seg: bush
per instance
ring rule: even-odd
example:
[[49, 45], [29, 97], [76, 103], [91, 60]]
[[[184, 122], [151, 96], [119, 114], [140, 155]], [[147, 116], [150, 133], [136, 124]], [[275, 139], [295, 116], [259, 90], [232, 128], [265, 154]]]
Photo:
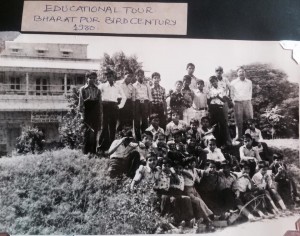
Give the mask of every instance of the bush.
[[45, 138], [43, 132], [38, 129], [38, 128], [30, 126], [27, 126], [23, 128], [21, 135], [17, 139], [16, 148], [18, 153], [20, 153], [25, 154], [30, 152], [34, 154], [35, 152], [36, 151], [41, 152], [43, 149], [45, 140], [43, 139]]
[[146, 234], [153, 233], [161, 219], [155, 208], [157, 201], [155, 194], [146, 187], [138, 190], [135, 194], [128, 191], [130, 179], [109, 179], [107, 171], [108, 159], [89, 159], [80, 152], [75, 150], [64, 149], [60, 151], [46, 152], [40, 155], [27, 155], [22, 158], [1, 158], [0, 163], [0, 181], [2, 186], [0, 190], [0, 207], [1, 211], [0, 224], [1, 228], [12, 234]]

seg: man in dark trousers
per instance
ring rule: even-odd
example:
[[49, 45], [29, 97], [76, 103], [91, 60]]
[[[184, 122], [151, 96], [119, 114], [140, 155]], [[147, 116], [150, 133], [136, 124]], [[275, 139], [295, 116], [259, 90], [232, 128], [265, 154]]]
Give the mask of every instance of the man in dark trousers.
[[86, 74], [86, 79], [87, 83], [79, 89], [79, 112], [81, 115], [81, 119], [84, 125], [85, 131], [84, 130], [83, 153], [85, 154], [92, 153], [96, 153], [97, 139], [97, 133], [100, 129], [101, 125], [101, 119], [102, 107], [101, 92], [97, 87], [95, 83], [97, 78], [97, 74], [95, 71], [91, 71]]
[[[103, 125], [101, 134], [99, 140], [99, 147], [100, 151], [104, 152], [108, 150], [110, 146], [115, 139], [117, 119], [118, 119], [118, 110], [124, 107], [126, 101], [126, 97], [122, 89], [115, 83], [116, 75], [114, 71], [109, 70], [105, 73], [106, 79], [107, 77], [107, 82], [100, 84], [98, 87], [101, 92], [102, 97], [103, 111]], [[121, 97], [120, 104], [118, 104], [118, 101]]]

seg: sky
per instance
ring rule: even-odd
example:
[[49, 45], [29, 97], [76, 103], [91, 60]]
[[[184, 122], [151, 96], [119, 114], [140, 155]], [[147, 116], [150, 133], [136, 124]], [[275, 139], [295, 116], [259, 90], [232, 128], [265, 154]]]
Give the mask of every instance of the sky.
[[175, 81], [181, 80], [186, 73], [186, 65], [190, 62], [194, 63], [196, 67], [194, 75], [198, 78], [208, 81], [209, 76], [214, 75], [215, 66], [223, 66], [225, 73], [233, 69], [234, 70], [239, 66], [257, 62], [271, 64], [274, 68], [283, 70], [288, 76], [288, 81], [300, 83], [300, 66], [292, 58], [292, 51], [283, 49], [279, 42], [271, 41], [248, 41], [226, 40], [213, 40], [193, 39], [159, 38], [131, 37], [90, 36], [56, 35], [23, 34], [19, 36], [18, 41], [42, 43], [79, 43], [88, 44], [88, 57], [100, 59], [105, 52], [111, 55], [122, 50], [127, 55], [136, 55], [139, 61], [143, 63], [143, 69], [147, 71], [146, 75], [149, 76], [154, 72], [159, 72], [161, 75], [161, 85], [168, 89], [173, 88]]

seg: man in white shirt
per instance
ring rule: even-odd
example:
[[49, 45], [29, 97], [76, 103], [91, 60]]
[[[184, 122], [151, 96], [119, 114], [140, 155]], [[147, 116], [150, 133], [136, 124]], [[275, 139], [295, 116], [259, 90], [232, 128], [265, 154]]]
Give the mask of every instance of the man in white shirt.
[[231, 97], [234, 104], [234, 109], [236, 126], [238, 131], [236, 140], [237, 139], [241, 139], [243, 134], [243, 123], [245, 120], [252, 119], [253, 117], [253, 109], [251, 101], [252, 97], [252, 82], [248, 79], [246, 79], [245, 70], [243, 67], [239, 67], [237, 71], [238, 77], [238, 78], [232, 81], [231, 84]]
[[134, 103], [134, 126], [136, 139], [140, 141], [141, 139], [141, 132], [143, 133], [146, 129], [148, 126], [148, 118], [150, 111], [150, 105], [152, 101], [152, 99], [151, 90], [149, 86], [144, 80], [144, 71], [140, 69], [140, 70], [137, 71], [137, 82], [133, 84], [134, 90], [133, 96], [132, 99]]
[[[103, 125], [101, 134], [99, 140], [99, 146], [100, 150], [104, 152], [108, 149], [115, 138], [117, 120], [118, 116], [118, 109], [122, 109], [126, 101], [126, 97], [123, 91], [120, 87], [115, 84], [115, 73], [112, 71], [108, 71], [105, 75], [107, 78], [107, 82], [99, 85], [98, 87], [101, 92], [102, 96], [103, 112]], [[120, 105], [117, 100], [121, 98]]]

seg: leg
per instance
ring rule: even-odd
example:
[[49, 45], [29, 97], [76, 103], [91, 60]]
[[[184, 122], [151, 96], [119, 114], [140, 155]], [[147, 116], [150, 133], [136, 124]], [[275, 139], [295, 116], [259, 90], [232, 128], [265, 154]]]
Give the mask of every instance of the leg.
[[107, 114], [110, 114], [109, 125], [109, 147], [113, 141], [114, 141], [115, 137], [116, 130], [117, 118], [118, 109], [117, 104], [113, 104], [115, 103], [111, 104], [110, 105], [110, 112]]
[[143, 101], [145, 102], [141, 104], [141, 119], [142, 117], [141, 131], [143, 132], [148, 128], [148, 124], [149, 108], [149, 102], [147, 101]]
[[141, 109], [141, 105], [137, 100], [136, 102], [135, 107], [134, 124], [135, 135], [137, 140], [140, 141], [141, 139], [141, 133], [140, 129], [141, 115], [142, 110]]
[[103, 126], [102, 131], [100, 135], [99, 142], [99, 146], [102, 151], [106, 151], [109, 147], [109, 118], [110, 112], [109, 105], [105, 103], [103, 103]]
[[234, 107], [235, 123], [236, 123], [237, 131], [237, 139], [241, 139], [243, 135], [243, 110], [242, 103], [240, 102], [235, 102]]

